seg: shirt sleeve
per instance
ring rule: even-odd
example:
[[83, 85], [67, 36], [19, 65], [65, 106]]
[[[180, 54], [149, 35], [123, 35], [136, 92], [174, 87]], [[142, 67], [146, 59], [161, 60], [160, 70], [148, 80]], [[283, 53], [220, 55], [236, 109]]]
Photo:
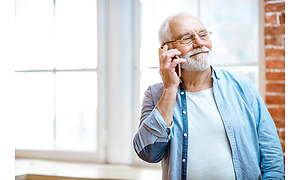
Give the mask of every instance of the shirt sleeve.
[[159, 162], [163, 157], [165, 153], [168, 143], [171, 137], [171, 132], [173, 128], [173, 124], [167, 128], [167, 126], [161, 115], [155, 106], [154, 99], [152, 93], [151, 87], [149, 87], [145, 94], [143, 101], [139, 128], [133, 139], [133, 144], [135, 151], [140, 158], [146, 162], [155, 163]]
[[284, 179], [284, 166], [283, 153], [280, 141], [277, 132], [275, 124], [264, 102], [255, 87], [251, 83], [251, 89], [253, 97], [252, 105], [256, 118], [258, 122], [258, 126], [257, 129], [261, 160], [261, 167], [262, 179], [266, 180], [267, 179]]

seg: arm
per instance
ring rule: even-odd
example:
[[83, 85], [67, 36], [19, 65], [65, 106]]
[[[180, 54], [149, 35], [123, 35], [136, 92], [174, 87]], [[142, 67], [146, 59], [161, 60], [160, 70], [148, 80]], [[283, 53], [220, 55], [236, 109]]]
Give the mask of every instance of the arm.
[[158, 91], [154, 91], [150, 88], [145, 92], [145, 96], [143, 100], [141, 119], [140, 125], [138, 131], [135, 136], [133, 141], [135, 150], [138, 156], [142, 159], [148, 162], [159, 162], [163, 157], [165, 153], [171, 134], [173, 118], [173, 114], [176, 98], [177, 90], [180, 80], [175, 71], [175, 67], [180, 63], [187, 61], [182, 59], [173, 60], [173, 57], [182, 53], [175, 49], [169, 50], [166, 45], [165, 45], [160, 56], [160, 71], [164, 87], [163, 88], [163, 92], [161, 97], [157, 104], [155, 104], [153, 96], [157, 96]]
[[164, 45], [160, 55], [160, 71], [162, 79], [164, 86], [164, 91], [162, 96], [156, 107], [161, 114], [163, 118], [167, 125], [169, 127], [172, 123], [173, 112], [175, 104], [176, 98], [177, 89], [180, 82], [180, 79], [177, 74], [175, 70], [175, 68], [178, 64], [186, 62], [186, 60], [184, 59], [174, 59], [174, 57], [179, 55], [182, 53], [176, 49], [167, 50], [169, 46], [165, 45]]
[[133, 140], [135, 150], [138, 156], [142, 159], [147, 162], [154, 163], [159, 162], [163, 157], [169, 141], [171, 137], [172, 126], [167, 127], [167, 125], [155, 105], [154, 99], [152, 95], [152, 91], [156, 91], [155, 87], [151, 86], [145, 93], [145, 96], [143, 100], [141, 118], [139, 128]]
[[268, 111], [266, 106], [261, 97], [255, 88], [251, 86], [254, 97], [252, 102], [252, 106], [256, 117], [258, 122], [258, 129], [257, 129], [259, 145], [261, 157], [261, 170], [263, 179], [284, 179], [284, 167], [283, 154], [279, 138], [277, 132], [276, 127], [271, 116]]

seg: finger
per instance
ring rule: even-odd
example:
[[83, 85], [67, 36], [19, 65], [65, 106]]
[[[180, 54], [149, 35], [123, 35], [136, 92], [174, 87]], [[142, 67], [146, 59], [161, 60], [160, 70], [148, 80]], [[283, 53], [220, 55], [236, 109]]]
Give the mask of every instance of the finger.
[[159, 48], [159, 53], [160, 55], [168, 50], [168, 46], [166, 45], [162, 46]]
[[168, 50], [168, 47], [166, 43], [163, 47], [164, 52]]
[[164, 56], [165, 55], [170, 63], [171, 61], [172, 63], [173, 59], [178, 58], [179, 55], [181, 55], [181, 52], [176, 49], [171, 49], [173, 50], [170, 50], [166, 52], [165, 52]]
[[174, 59], [172, 62], [172, 66], [175, 67], [179, 64], [184, 63], [188, 60], [181, 58], [177, 59]]

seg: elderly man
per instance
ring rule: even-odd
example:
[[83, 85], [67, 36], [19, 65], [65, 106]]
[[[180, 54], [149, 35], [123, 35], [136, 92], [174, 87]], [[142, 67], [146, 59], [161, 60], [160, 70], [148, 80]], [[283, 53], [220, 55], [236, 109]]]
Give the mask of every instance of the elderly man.
[[[159, 58], [160, 64], [160, 71], [163, 83], [150, 86], [144, 96], [139, 128], [133, 140], [135, 150], [138, 156], [145, 161], [152, 163], [161, 162], [163, 179], [184, 180], [217, 179], [227, 180], [284, 179], [284, 166], [281, 146], [274, 123], [262, 99], [256, 89], [248, 79], [240, 75], [231, 73], [224, 70], [216, 70], [211, 65], [211, 55], [212, 43], [209, 38], [211, 34], [198, 18], [188, 13], [179, 13], [166, 18], [159, 31], [159, 38], [163, 49]], [[181, 78], [176, 67], [181, 63]]]

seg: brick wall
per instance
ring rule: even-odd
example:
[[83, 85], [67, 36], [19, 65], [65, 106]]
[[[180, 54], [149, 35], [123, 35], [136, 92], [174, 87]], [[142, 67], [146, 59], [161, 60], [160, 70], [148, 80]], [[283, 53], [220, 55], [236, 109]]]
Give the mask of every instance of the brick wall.
[[277, 131], [282, 145], [283, 150], [285, 153], [285, 0], [265, 0], [265, 25], [264, 29], [265, 37], [265, 44], [266, 80], [266, 104], [271, 115], [272, 116], [277, 127]]

